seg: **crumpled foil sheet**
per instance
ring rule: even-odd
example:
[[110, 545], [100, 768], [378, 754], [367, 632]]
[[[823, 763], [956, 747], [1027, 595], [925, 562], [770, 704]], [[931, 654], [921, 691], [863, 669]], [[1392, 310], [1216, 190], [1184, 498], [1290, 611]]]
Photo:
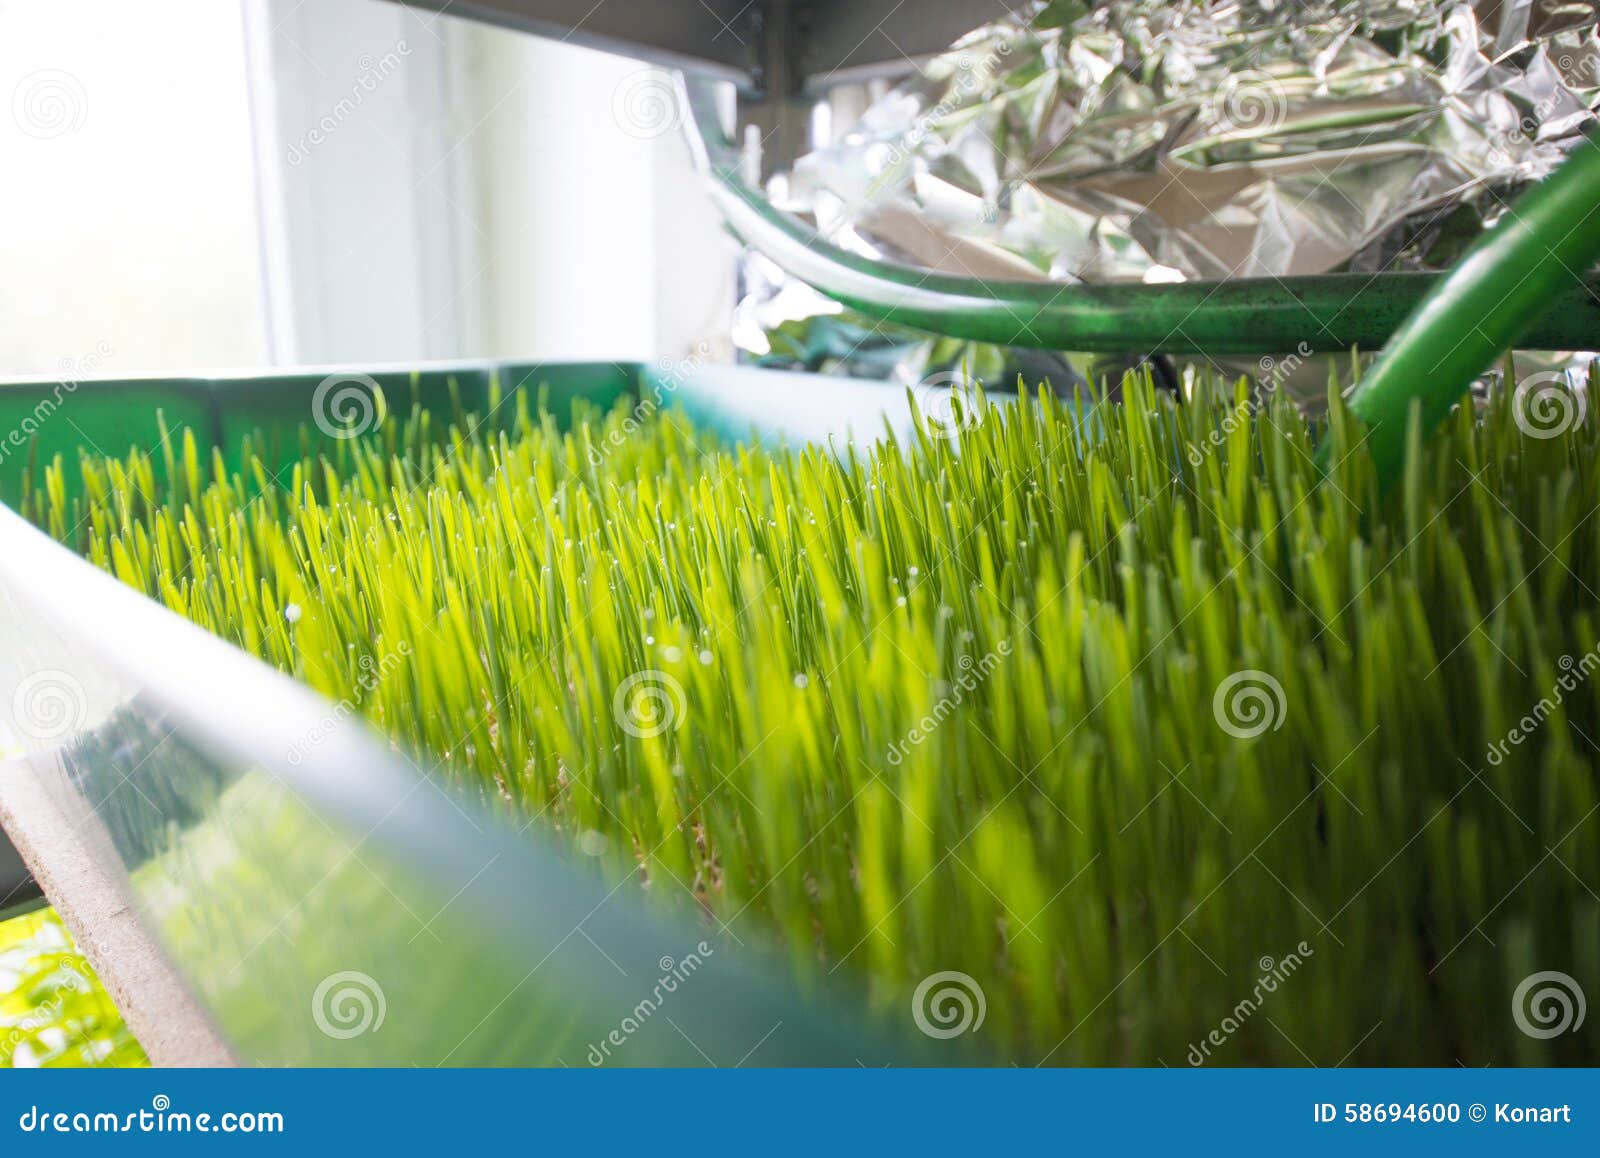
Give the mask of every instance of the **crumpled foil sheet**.
[[[789, 179], [788, 203], [813, 217], [823, 234], [857, 252], [956, 275], [1065, 282], [1146, 282], [1448, 267], [1523, 187], [1550, 172], [1600, 106], [1600, 4], [1560, 0], [1275, 3], [1270, 0], [1130, 0], [1099, 8], [1059, 2], [1038, 4], [1030, 19], [1008, 19], [979, 29], [870, 107], [837, 143], [800, 159]], [[763, 268], [755, 271], [735, 337], [755, 353], [782, 353], [820, 317], [841, 317], [839, 307]], [[931, 361], [928, 345], [905, 334], [872, 329], [871, 337], [908, 348], [899, 376], [921, 373]]]

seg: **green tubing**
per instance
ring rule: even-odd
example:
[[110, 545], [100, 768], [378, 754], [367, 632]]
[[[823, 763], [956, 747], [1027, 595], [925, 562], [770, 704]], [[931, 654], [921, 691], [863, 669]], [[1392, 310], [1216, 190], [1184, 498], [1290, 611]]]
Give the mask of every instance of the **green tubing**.
[[[729, 227], [739, 238], [798, 279], [867, 316], [961, 338], [1004, 345], [1085, 352], [1239, 354], [1335, 351], [1381, 347], [1441, 280], [1435, 274], [1331, 275], [1149, 285], [1079, 285], [956, 277], [868, 259], [835, 246], [798, 219], [778, 209], [740, 178], [736, 158], [718, 120], [712, 95], [692, 82], [686, 91], [698, 140], [690, 139], [712, 177], [713, 194]], [[1571, 280], [1550, 288], [1526, 335], [1528, 348], [1571, 349], [1593, 344], [1600, 327], [1600, 281]]]
[[1600, 326], [1591, 325], [1562, 342], [1543, 341], [1541, 323], [1579, 291], [1595, 301], [1590, 271], [1600, 253], [1600, 145], [1591, 139], [1581, 143], [1549, 178], [1519, 199], [1432, 291], [1385, 348], [1350, 399], [1352, 411], [1371, 428], [1366, 441], [1382, 479], [1393, 480], [1404, 459], [1407, 415], [1413, 399], [1420, 400], [1423, 431], [1431, 433], [1494, 358], [1519, 343], [1528, 348], [1585, 349], [1600, 347]]
[[1267, 351], [1320, 351], [1379, 346], [1423, 298], [1434, 281], [1430, 275], [1400, 275], [1384, 279], [1342, 276], [1142, 285], [1063, 286], [1059, 284], [984, 280], [929, 273], [860, 257], [827, 242], [747, 188], [723, 182], [717, 189], [718, 204], [732, 231], [792, 275], [866, 316], [961, 338], [1001, 345], [1090, 352], [1245, 354]]

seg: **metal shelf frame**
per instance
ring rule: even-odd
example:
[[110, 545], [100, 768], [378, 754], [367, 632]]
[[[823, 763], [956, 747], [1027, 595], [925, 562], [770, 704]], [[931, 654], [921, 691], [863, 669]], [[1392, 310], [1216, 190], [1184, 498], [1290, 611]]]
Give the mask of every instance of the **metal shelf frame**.
[[1032, 6], [1024, 0], [994, 0], [980, 7], [957, 0], [607, 0], [599, 4], [587, 0], [393, 0], [407, 7], [434, 11], [682, 69], [703, 79], [732, 83], [738, 93], [741, 127], [754, 124], [761, 134], [764, 175], [786, 167], [805, 150], [812, 106], [834, 86], [904, 76], [977, 26]]

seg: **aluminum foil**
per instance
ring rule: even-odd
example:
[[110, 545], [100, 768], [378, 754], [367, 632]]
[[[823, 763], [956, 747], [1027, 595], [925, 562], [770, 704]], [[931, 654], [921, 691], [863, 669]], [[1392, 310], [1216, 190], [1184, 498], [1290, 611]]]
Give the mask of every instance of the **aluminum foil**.
[[[1059, 1], [973, 32], [924, 70], [874, 103], [836, 143], [800, 159], [788, 181], [789, 203], [813, 216], [823, 234], [858, 252], [957, 275], [1073, 282], [1144, 282], [1448, 267], [1518, 191], [1555, 167], [1600, 104], [1600, 4], [1570, 1], [1306, 3], [1129, 0], [1101, 8]], [[742, 343], [758, 352], [783, 330], [783, 345], [837, 308], [762, 271], [741, 310]], [[908, 345], [926, 363], [926, 343]]]

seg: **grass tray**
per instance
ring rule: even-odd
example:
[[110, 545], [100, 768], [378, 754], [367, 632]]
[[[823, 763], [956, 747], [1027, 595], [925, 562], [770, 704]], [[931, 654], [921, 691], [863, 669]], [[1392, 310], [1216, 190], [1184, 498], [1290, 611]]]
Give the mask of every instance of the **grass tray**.
[[1315, 425], [1281, 395], [1258, 407], [1244, 387], [1200, 382], [1182, 402], [1133, 375], [1119, 407], [1039, 393], [956, 405], [872, 446], [763, 447], [730, 443], [647, 401], [584, 408], [563, 427], [520, 393], [509, 422], [400, 409], [369, 434], [299, 458], [245, 437], [235, 458], [176, 435], [122, 458], [55, 459], [21, 497], [21, 512], [102, 569], [324, 695], [332, 730], [364, 720], [460, 794], [521, 824], [540, 825], [613, 882], [722, 936], [777, 946], [802, 986], [855, 978], [880, 1016], [939, 1041], [960, 1037], [994, 1060], [1055, 1064], [1498, 1064], [1597, 1061], [1593, 1035], [1539, 1035], [1547, 973], [1600, 993], [1600, 680], [1600, 485], [1593, 423], [1529, 433], [1518, 395], [1462, 409], [1426, 447], [1416, 430], [1404, 479], [1382, 493], [1336, 389]]

